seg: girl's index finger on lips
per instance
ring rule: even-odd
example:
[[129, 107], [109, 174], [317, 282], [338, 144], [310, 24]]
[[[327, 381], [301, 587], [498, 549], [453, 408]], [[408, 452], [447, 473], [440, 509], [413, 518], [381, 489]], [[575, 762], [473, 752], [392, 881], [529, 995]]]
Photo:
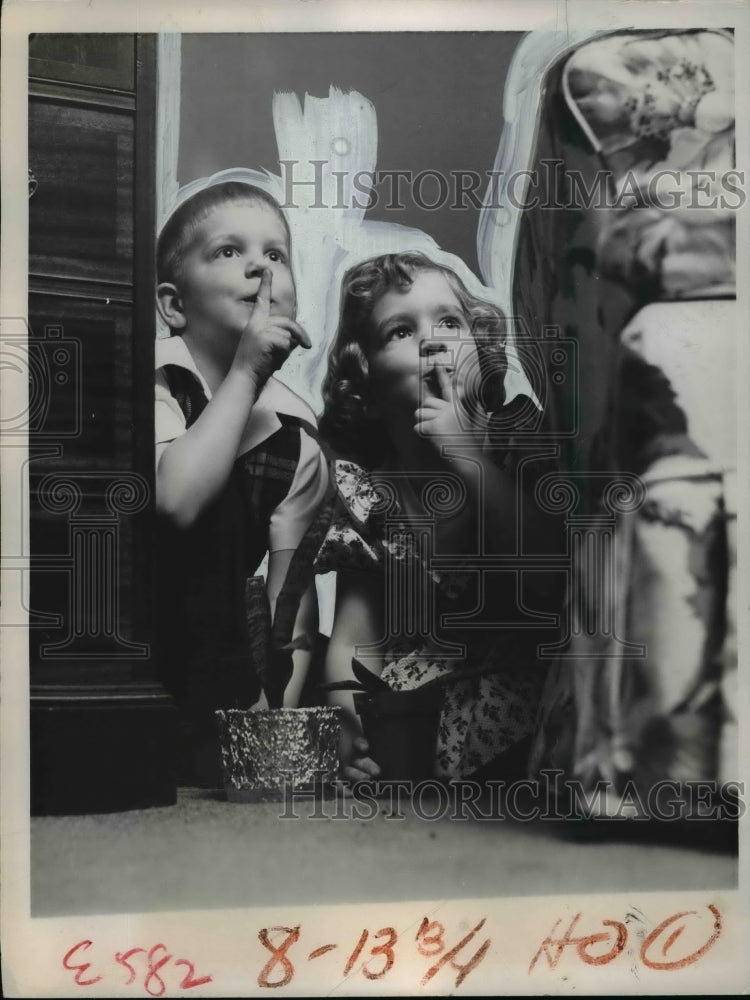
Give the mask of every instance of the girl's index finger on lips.
[[424, 368], [422, 374], [422, 384], [424, 388], [423, 402], [426, 403], [432, 398], [440, 400], [445, 398], [445, 389], [440, 376], [440, 367], [434, 361], [430, 361]]
[[453, 384], [450, 376], [444, 366], [438, 364], [434, 366], [435, 378], [442, 398], [447, 401], [451, 399], [453, 394]]

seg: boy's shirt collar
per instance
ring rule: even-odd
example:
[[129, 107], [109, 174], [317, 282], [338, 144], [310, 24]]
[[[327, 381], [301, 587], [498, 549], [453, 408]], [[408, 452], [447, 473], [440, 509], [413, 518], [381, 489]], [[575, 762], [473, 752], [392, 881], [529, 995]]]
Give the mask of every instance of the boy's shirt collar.
[[[302, 422], [316, 435], [317, 431], [314, 415], [305, 402], [272, 375], [262, 390], [250, 414], [238, 451], [238, 456], [258, 446], [279, 430], [282, 425], [279, 414], [294, 417]], [[182, 337], [178, 335], [167, 338], [160, 338], [155, 341], [155, 366], [157, 370], [166, 365], [176, 365], [190, 371], [198, 380], [208, 400], [212, 398], [211, 392]]]
[[155, 340], [155, 370], [168, 365], [174, 365], [189, 370], [198, 380], [208, 400], [212, 399], [212, 394], [205, 380], [197, 367], [191, 354], [182, 337], [178, 335]]

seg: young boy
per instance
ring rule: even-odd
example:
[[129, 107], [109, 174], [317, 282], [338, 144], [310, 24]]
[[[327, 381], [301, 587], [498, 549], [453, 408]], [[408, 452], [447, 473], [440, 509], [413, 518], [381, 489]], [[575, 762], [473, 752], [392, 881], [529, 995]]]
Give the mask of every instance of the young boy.
[[[261, 189], [240, 182], [211, 185], [184, 202], [164, 225], [157, 247], [157, 307], [173, 336], [156, 342], [156, 500], [159, 556], [157, 635], [162, 675], [178, 704], [182, 747], [178, 778], [183, 784], [220, 785], [220, 768], [213, 712], [218, 708], [251, 707], [262, 694], [253, 666], [244, 587], [268, 552], [267, 586], [272, 613], [292, 557], [326, 491], [326, 465], [317, 442], [313, 411], [272, 375], [296, 347], [310, 348], [308, 334], [295, 322], [296, 294], [290, 263], [290, 233], [278, 204]], [[317, 606], [312, 586], [301, 600], [293, 635], [317, 633]], [[299, 649], [294, 654], [294, 673], [285, 693], [285, 705], [297, 704], [311, 653]]]

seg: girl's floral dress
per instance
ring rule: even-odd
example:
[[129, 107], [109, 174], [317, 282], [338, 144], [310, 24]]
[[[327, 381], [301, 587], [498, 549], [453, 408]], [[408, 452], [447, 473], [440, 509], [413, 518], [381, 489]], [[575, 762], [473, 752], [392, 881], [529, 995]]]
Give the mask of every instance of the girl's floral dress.
[[[438, 677], [445, 677], [445, 694], [438, 730], [434, 775], [445, 778], [467, 777], [532, 734], [545, 672], [533, 657], [538, 636], [531, 638], [530, 631], [499, 627], [441, 629], [439, 639], [465, 648], [465, 656], [438, 650], [434, 639], [416, 634], [398, 611], [433, 596], [439, 613], [465, 613], [476, 607], [478, 578], [477, 559], [466, 560], [461, 568], [439, 569], [418, 550], [417, 534], [406, 525], [400, 505], [391, 495], [386, 502], [370, 474], [353, 462], [340, 460], [332, 467], [338, 500], [331, 525], [316, 558], [316, 572], [343, 571], [376, 573], [383, 581], [386, 604], [393, 612], [386, 615], [385, 664], [381, 677], [395, 690], [414, 689]], [[493, 606], [493, 585], [486, 585], [484, 603], [492, 619], [503, 620], [503, 608]], [[405, 589], [387, 594], [387, 580]]]

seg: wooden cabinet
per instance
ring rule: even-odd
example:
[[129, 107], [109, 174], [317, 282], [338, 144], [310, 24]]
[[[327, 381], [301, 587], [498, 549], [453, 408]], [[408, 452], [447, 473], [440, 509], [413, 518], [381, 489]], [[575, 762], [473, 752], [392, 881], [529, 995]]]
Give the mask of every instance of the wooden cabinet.
[[156, 680], [152, 661], [153, 441], [155, 37], [126, 34], [37, 34], [29, 40], [29, 167], [37, 184], [29, 204], [29, 365], [38, 382], [29, 433], [31, 749], [31, 806], [34, 813], [101, 812], [174, 802], [173, 707]]

